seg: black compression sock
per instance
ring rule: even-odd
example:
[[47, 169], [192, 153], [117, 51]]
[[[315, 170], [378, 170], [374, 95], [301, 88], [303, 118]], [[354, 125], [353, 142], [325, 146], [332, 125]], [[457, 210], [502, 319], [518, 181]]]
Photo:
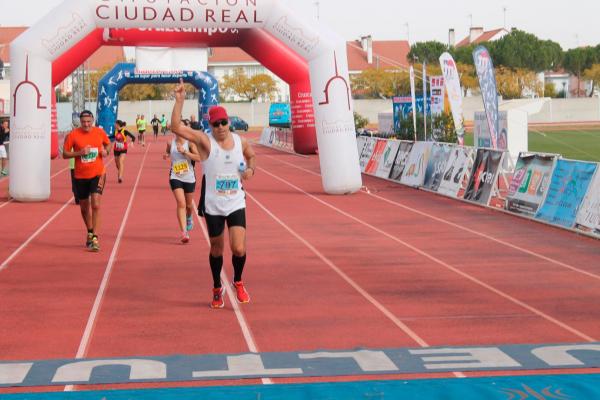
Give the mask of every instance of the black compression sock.
[[242, 279], [242, 274], [246, 260], [246, 255], [239, 257], [238, 257], [234, 255], [232, 257], [232, 262], [234, 269], [234, 282], [240, 282]]
[[222, 256], [216, 257], [211, 256], [213, 255], [209, 255], [209, 261], [213, 279], [213, 287], [216, 288], [220, 288], [221, 286], [221, 281], [220, 276], [222, 268], [223, 262], [223, 258]]

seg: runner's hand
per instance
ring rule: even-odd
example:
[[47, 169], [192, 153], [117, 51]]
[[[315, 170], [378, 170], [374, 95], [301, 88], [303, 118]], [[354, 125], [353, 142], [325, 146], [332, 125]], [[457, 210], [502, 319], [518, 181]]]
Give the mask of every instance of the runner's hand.
[[83, 155], [87, 155], [89, 154], [91, 150], [91, 146], [88, 145], [83, 148]]
[[185, 88], [184, 83], [182, 78], [180, 78], [180, 82], [179, 83], [176, 87], [174, 92], [176, 101], [184, 101], [185, 99]]

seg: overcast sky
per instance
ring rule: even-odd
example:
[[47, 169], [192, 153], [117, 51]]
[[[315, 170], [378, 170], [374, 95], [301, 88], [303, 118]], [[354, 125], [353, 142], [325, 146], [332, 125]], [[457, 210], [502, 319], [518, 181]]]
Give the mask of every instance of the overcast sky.
[[[506, 28], [515, 27], [534, 34], [541, 39], [549, 39], [558, 42], [564, 49], [588, 45], [596, 45], [600, 43], [600, 0], [570, 0], [566, 2], [543, 0], [433, 0], [427, 1], [383, 0], [282, 0], [306, 19], [316, 19], [318, 10], [320, 22], [327, 24], [347, 40], [358, 39], [359, 36], [371, 34], [375, 40], [405, 40], [409, 38], [411, 43], [430, 40], [436, 40], [447, 44], [449, 27], [455, 29], [457, 42], [467, 36], [471, 24], [489, 30], [503, 27], [506, 14]], [[0, 26], [30, 26], [45, 15], [64, 0], [0, 0]]]

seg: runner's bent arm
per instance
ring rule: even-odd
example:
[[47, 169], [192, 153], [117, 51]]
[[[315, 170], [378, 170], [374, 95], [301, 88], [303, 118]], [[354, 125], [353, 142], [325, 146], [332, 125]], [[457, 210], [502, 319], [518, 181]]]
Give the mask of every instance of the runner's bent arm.
[[163, 159], [165, 160], [170, 157], [171, 148], [171, 144], [169, 141], [166, 146], [166, 152], [167, 153], [163, 154]]
[[78, 157], [86, 154], [84, 149], [82, 149], [78, 151], [74, 151], [73, 148], [73, 144], [70, 139], [70, 134], [66, 136], [65, 141], [63, 147], [63, 158], [66, 159]]
[[184, 151], [182, 154], [189, 159], [197, 162], [201, 162], [203, 161], [200, 155], [196, 146], [193, 142], [189, 142], [189, 151]]
[[255, 175], [256, 161], [256, 156], [254, 151], [252, 147], [245, 138], [241, 138], [243, 154], [247, 165], [246, 169], [242, 175], [243, 180], [247, 180]]
[[181, 118], [182, 110], [185, 99], [185, 88], [182, 78], [175, 90], [175, 103], [172, 114], [171, 123], [171, 130], [177, 135], [197, 145], [199, 153], [205, 160], [210, 152], [210, 141], [207, 135], [201, 131], [192, 129], [182, 123]]

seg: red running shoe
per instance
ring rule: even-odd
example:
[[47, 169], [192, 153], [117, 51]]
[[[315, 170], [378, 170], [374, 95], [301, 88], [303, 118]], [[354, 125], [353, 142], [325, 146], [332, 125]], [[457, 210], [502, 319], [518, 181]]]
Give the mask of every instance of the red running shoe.
[[213, 299], [211, 303], [211, 308], [223, 308], [225, 304], [224, 300], [225, 288], [223, 287], [221, 288], [213, 288]]
[[183, 231], [181, 237], [181, 243], [186, 244], [190, 241], [190, 237], [188, 232], [187, 231]]
[[250, 301], [250, 297], [244, 286], [243, 281], [238, 281], [240, 282], [234, 282], [233, 286], [236, 290], [236, 296], [239, 303], [249, 303]]

